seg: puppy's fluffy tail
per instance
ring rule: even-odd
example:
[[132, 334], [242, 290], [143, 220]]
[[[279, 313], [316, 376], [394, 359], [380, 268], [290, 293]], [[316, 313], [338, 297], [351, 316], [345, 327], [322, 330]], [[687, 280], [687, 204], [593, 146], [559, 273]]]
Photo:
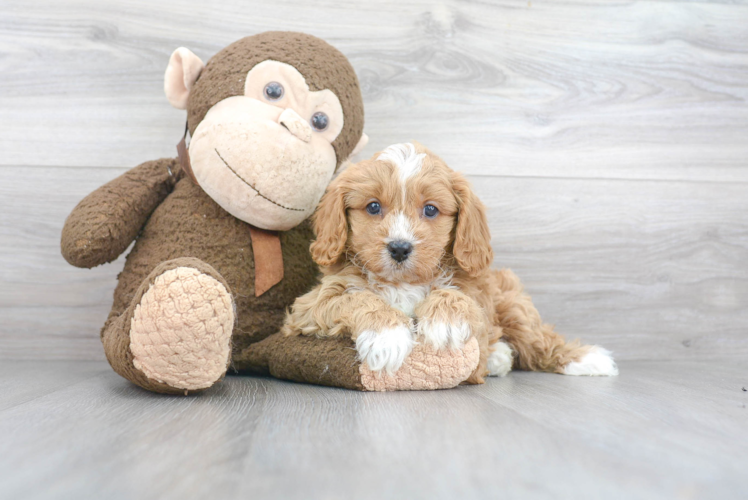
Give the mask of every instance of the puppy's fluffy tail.
[[524, 290], [519, 278], [509, 269], [492, 270], [491, 285], [494, 289], [495, 305], [494, 325], [500, 325], [503, 335], [501, 340], [510, 344], [516, 354], [514, 369], [551, 372], [570, 375], [596, 375], [611, 376], [619, 374], [610, 352], [598, 346], [583, 345], [577, 340], [569, 342], [554, 330], [553, 326], [542, 322], [541, 318], [530, 297]]

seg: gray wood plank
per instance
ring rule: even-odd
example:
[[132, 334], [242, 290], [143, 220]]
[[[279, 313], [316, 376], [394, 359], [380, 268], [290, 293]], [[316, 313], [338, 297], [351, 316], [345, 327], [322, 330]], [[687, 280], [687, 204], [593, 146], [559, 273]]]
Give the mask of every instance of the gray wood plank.
[[74, 385], [89, 378], [96, 377], [100, 378], [111, 370], [105, 363], [93, 361], [78, 361], [74, 362], [66, 361], [31, 361], [19, 362], [0, 362], [0, 411], [28, 402]]
[[146, 159], [172, 155], [183, 126], [184, 113], [171, 109], [162, 94], [162, 77], [170, 52], [180, 45], [189, 45], [205, 60], [227, 44], [245, 35], [273, 29], [306, 31], [326, 38], [348, 55], [361, 78], [367, 110], [367, 131], [373, 140], [366, 153], [412, 137], [438, 147], [443, 154], [476, 174], [745, 181], [748, 126], [748, 5], [730, 2], [535, 2], [519, 1], [483, 2], [396, 0], [376, 2], [254, 2], [226, 1], [216, 8], [195, 0], [152, 2], [74, 0], [69, 2], [5, 0], [0, 25], [0, 42], [4, 56], [0, 61], [0, 147], [3, 165], [49, 165], [130, 167]]
[[720, 498], [744, 498], [744, 471], [748, 463], [748, 438], [745, 434], [748, 373], [745, 363], [723, 362], [623, 362], [619, 378], [601, 379], [518, 372], [481, 386], [434, 392], [369, 394], [288, 383], [265, 378], [229, 377], [221, 386], [196, 397], [169, 397], [146, 393], [108, 371], [78, 382], [66, 362], [34, 364], [47, 379], [71, 380], [70, 386], [0, 411], [0, 498], [201, 498], [210, 497], [331, 498]]
[[744, 215], [748, 210], [748, 185], [634, 181], [477, 178], [475, 187], [488, 203], [496, 265], [511, 267], [522, 278], [543, 316], [565, 334], [607, 346], [625, 359], [653, 359], [729, 355], [745, 356], [748, 348], [748, 266], [748, 229]]
[[564, 332], [612, 347], [623, 360], [746, 355], [746, 232], [748, 97], [748, 5], [725, 2], [443, 2], [437, 5], [423, 1], [364, 3], [319, 2], [251, 5], [231, 0], [214, 9], [193, 0], [155, 2], [77, 0], [66, 2], [5, 0], [0, 18], [0, 149], [0, 208], [6, 216], [0, 225], [0, 358], [102, 359], [96, 333], [107, 312], [119, 263], [85, 272], [66, 266], [57, 249], [60, 228], [67, 213], [82, 196], [118, 173], [147, 159], [172, 155], [184, 114], [168, 107], [161, 90], [162, 71], [173, 47], [187, 44], [205, 59], [228, 43], [244, 35], [270, 29], [303, 30], [325, 37], [349, 55], [361, 78], [367, 109], [367, 130], [373, 139], [365, 154], [411, 137], [431, 146], [454, 167], [471, 175], [490, 207], [498, 265], [509, 265], [522, 276], [545, 316]]
[[125, 169], [86, 169], [17, 167], [0, 167], [0, 210], [5, 215], [0, 222], [0, 337], [0, 359], [104, 359], [97, 334], [109, 311], [117, 275], [124, 263], [123, 259], [91, 270], [81, 270], [69, 265], [60, 254], [59, 243], [62, 227], [69, 212], [89, 192], [121, 173]]
[[[745, 357], [748, 353], [748, 267], [748, 219], [748, 184], [499, 177], [471, 176], [478, 193], [487, 204], [496, 257], [495, 265], [513, 268], [524, 281], [546, 320], [556, 324], [560, 332], [614, 349], [619, 359], [681, 359], [723, 356]], [[81, 197], [122, 170], [110, 169], [1, 167], [0, 172], [0, 236], [0, 348], [0, 359], [103, 359], [97, 333], [108, 312], [117, 273], [122, 269], [122, 260], [89, 271], [70, 267], [59, 254], [59, 237], [64, 218]]]

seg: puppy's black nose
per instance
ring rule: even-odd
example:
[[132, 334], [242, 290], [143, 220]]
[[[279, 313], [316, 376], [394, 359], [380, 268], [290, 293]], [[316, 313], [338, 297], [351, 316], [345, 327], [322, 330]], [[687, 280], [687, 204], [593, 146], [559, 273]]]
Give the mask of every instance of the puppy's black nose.
[[413, 249], [412, 243], [402, 240], [401, 240], [391, 242], [386, 246], [391, 256], [396, 262], [400, 263], [406, 260], [409, 256]]

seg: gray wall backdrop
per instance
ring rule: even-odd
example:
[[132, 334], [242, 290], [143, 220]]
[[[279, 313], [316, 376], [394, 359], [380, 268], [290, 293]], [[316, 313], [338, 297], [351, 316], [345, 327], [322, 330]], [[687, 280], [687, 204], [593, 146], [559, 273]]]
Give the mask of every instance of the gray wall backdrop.
[[174, 155], [185, 115], [169, 106], [162, 92], [162, 77], [171, 51], [186, 45], [205, 60], [233, 40], [265, 30], [300, 30], [325, 38], [349, 57], [362, 83], [370, 142], [362, 157], [393, 143], [416, 138], [442, 156], [452, 167], [468, 174], [489, 209], [497, 266], [510, 266], [523, 278], [545, 318], [565, 333], [612, 348], [620, 359], [677, 359], [748, 355], [748, 4], [743, 2], [445, 1], [392, 0], [372, 2], [311, 1], [245, 2], [86, 0], [0, 0], [0, 359], [103, 359], [97, 333], [107, 314], [121, 261], [89, 271], [69, 267], [59, 254], [59, 234], [66, 215], [91, 190], [145, 160]]

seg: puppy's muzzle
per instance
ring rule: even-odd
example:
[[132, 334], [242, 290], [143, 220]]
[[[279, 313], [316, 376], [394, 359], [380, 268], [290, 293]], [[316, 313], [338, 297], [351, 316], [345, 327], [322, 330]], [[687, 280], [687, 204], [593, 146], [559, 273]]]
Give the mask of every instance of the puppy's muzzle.
[[401, 240], [391, 242], [387, 245], [387, 249], [392, 259], [399, 263], [401, 263], [406, 260], [407, 260], [413, 249], [413, 245], [409, 242]]

